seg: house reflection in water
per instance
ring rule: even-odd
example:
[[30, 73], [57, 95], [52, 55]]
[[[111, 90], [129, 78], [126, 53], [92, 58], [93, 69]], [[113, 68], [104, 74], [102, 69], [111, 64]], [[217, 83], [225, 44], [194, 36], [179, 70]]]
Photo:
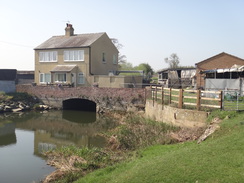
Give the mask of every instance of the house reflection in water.
[[4, 122], [0, 122], [0, 147], [2, 146], [13, 145], [11, 144], [16, 144], [17, 142], [15, 131], [15, 124], [13, 123]]
[[42, 151], [50, 150], [64, 146], [68, 146], [73, 145], [79, 147], [104, 147], [106, 143], [105, 138], [97, 134], [105, 131], [110, 128], [116, 125], [109, 120], [102, 118], [97, 118], [96, 113], [77, 111], [52, 111], [47, 113], [37, 115], [25, 121], [20, 123], [16, 123], [17, 127], [22, 129], [33, 130], [34, 132], [34, 154], [39, 155]]

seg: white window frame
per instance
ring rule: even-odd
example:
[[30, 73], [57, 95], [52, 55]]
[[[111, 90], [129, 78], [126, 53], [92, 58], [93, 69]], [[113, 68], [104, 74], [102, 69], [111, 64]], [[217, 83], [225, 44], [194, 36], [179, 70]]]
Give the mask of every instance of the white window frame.
[[48, 83], [51, 83], [51, 73], [40, 73], [39, 76], [39, 82], [42, 83], [46, 83], [44, 84]]
[[[55, 73], [54, 78], [54, 82], [57, 83], [66, 83], [67, 81], [67, 77], [66, 73]], [[59, 81], [59, 76], [57, 75], [63, 75], [65, 80], [63, 80]]]
[[57, 51], [46, 51], [44, 52], [39, 52], [39, 62], [57, 62]]
[[67, 62], [73, 61], [71, 62], [76, 61], [84, 61], [84, 50], [65, 50], [63, 54], [64, 61], [69, 61]]
[[83, 72], [79, 72], [78, 75], [78, 84], [85, 84], [85, 76]]

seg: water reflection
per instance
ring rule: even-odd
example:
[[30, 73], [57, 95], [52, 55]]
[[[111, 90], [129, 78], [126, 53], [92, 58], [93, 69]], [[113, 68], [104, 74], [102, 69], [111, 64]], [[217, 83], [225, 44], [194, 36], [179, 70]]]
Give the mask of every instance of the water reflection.
[[[111, 119], [103, 116], [99, 116], [95, 113], [76, 111], [51, 111], [46, 113], [34, 112], [3, 114], [0, 115], [0, 156], [5, 158], [1, 160], [0, 169], [12, 170], [9, 172], [0, 172], [1, 181], [8, 182], [30, 182], [29, 180], [36, 180], [54, 170], [45, 166], [41, 156], [41, 152], [48, 150], [70, 145], [74, 145], [80, 147], [103, 147], [106, 143], [105, 137], [98, 135], [108, 130], [108, 129], [116, 127], [116, 123]], [[33, 177], [23, 176], [23, 181], [18, 177], [15, 178], [11, 175], [23, 174], [21, 175], [28, 174], [31, 170]], [[20, 160], [29, 163], [25, 163], [25, 170], [23, 169], [16, 168], [16, 173], [14, 167], [21, 167]]]
[[96, 121], [96, 113], [94, 112], [79, 111], [71, 110], [64, 110], [62, 113], [63, 116], [62, 117], [67, 120], [71, 122], [80, 123], [91, 123]]
[[16, 144], [16, 138], [15, 129], [15, 125], [14, 123], [0, 122], [0, 146], [5, 146], [13, 144]]
[[106, 143], [106, 139], [98, 133], [106, 131], [110, 128], [113, 128], [116, 124], [112, 119], [108, 119], [100, 116], [93, 112], [89, 112], [66, 110], [68, 111], [54, 111], [43, 113], [31, 112], [20, 115], [14, 114], [6, 118], [8, 123], [5, 122], [0, 129], [0, 136], [2, 136], [0, 142], [0, 146], [9, 144], [16, 143], [15, 128], [34, 131], [34, 154], [39, 156], [41, 152], [64, 146], [74, 145], [80, 147], [103, 147]]

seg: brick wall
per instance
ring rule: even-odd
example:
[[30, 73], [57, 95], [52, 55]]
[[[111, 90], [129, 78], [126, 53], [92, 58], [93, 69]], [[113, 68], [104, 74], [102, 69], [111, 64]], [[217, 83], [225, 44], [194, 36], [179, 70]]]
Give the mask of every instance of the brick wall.
[[122, 105], [126, 110], [131, 105], [145, 104], [145, 90], [138, 88], [110, 88], [88, 87], [75, 87], [73, 88], [53, 86], [42, 86], [22, 85], [16, 85], [16, 92], [25, 92], [44, 100], [50, 99], [54, 101], [59, 101], [60, 104], [64, 100], [75, 98], [87, 99], [93, 101], [102, 107], [111, 108], [118, 105]]

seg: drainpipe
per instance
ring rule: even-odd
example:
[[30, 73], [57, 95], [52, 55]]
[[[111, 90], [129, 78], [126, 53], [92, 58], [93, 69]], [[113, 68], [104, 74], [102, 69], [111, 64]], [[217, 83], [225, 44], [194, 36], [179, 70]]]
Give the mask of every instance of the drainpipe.
[[89, 50], [89, 73], [90, 75], [94, 75], [91, 71], [91, 48], [92, 47], [88, 46]]

